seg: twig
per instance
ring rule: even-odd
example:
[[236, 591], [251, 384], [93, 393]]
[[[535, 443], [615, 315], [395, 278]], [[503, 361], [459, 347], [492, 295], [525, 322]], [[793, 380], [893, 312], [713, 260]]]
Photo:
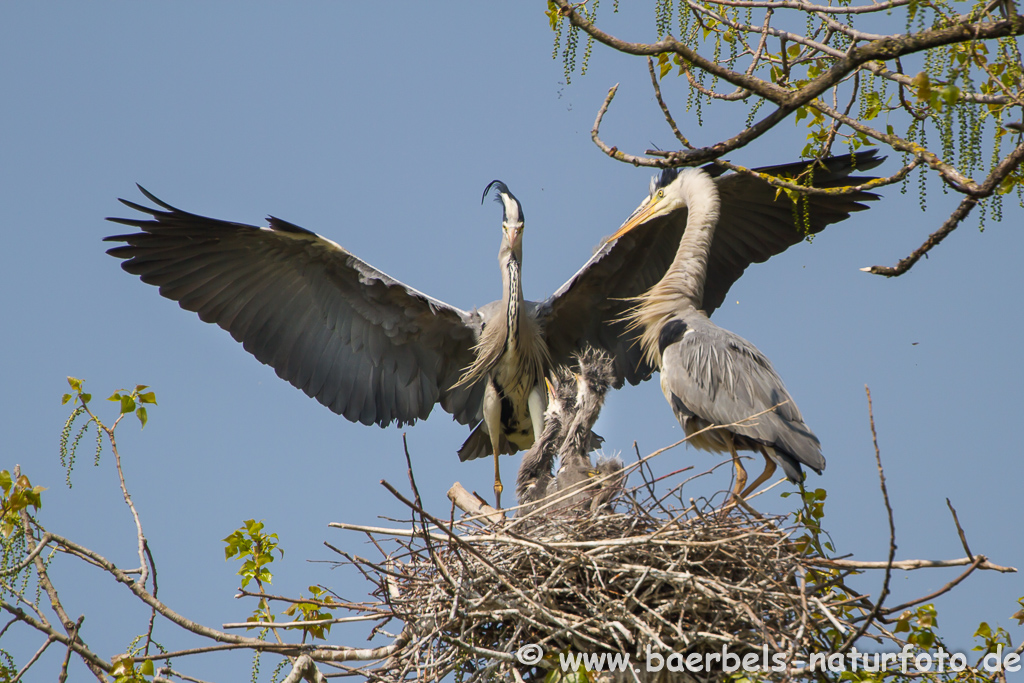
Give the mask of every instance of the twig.
[[886, 598], [889, 594], [889, 585], [897, 546], [895, 542], [895, 527], [892, 509], [888, 495], [880, 454], [874, 420], [870, 389], [865, 385], [869, 415], [869, 420], [878, 471], [879, 482], [887, 515], [889, 527], [889, 549], [880, 596], [873, 606], [867, 617], [857, 630], [842, 645], [836, 652], [844, 653], [864, 634], [878, 616]]
[[960, 539], [963, 547], [969, 557], [973, 557], [973, 554], [970, 549], [963, 529], [959, 521], [957, 513], [951, 504], [949, 498], [946, 498], [947, 506], [951, 513]]
[[802, 562], [807, 565], [829, 567], [855, 569], [883, 569], [890, 565], [893, 569], [909, 571], [921, 569], [926, 569], [965, 566], [973, 564], [977, 558], [981, 557], [982, 561], [978, 564], [978, 569], [997, 571], [1003, 573], [1015, 573], [1019, 570], [1013, 567], [998, 565], [988, 562], [984, 555], [976, 555], [972, 557], [968, 557], [949, 560], [915, 560], [895, 561], [891, 563], [884, 561], [835, 560], [815, 557], [804, 558]]

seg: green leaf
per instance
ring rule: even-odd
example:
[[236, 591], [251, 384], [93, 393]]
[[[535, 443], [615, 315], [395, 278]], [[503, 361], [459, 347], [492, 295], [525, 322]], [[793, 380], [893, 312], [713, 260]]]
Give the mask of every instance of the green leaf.
[[68, 376], [67, 380], [72, 390], [76, 392], [76, 393], [81, 392], [81, 388], [83, 381], [79, 379]]
[[865, 98], [865, 101], [867, 105], [864, 116], [868, 120], [876, 118], [882, 110], [882, 102], [877, 92], [868, 92]]
[[125, 414], [129, 413], [134, 412], [136, 407], [136, 403], [134, 399], [129, 395], [122, 395], [120, 401], [120, 410], [121, 414]]
[[145, 407], [139, 407], [135, 412], [141, 424], [141, 428], [145, 427], [148, 419], [147, 412]]
[[139, 401], [144, 404], [152, 404], [156, 405], [157, 403], [154, 392], [146, 392], [138, 395]]
[[72, 397], [72, 395], [70, 394], [64, 394], [62, 395], [61, 404], [63, 405], [67, 403]]
[[140, 665], [139, 669], [139, 673], [146, 676], [153, 676], [155, 672], [154, 665], [152, 660], [144, 660]]
[[92, 395], [89, 393], [82, 393], [81, 396], [82, 401], [87, 404], [91, 401]]
[[110, 401], [114, 402], [121, 401], [122, 397], [119, 391], [111, 395], [107, 400]]
[[956, 86], [951, 84], [942, 89], [942, 97], [949, 106], [956, 105], [960, 97], [960, 89]]
[[548, 10], [544, 13], [549, 19], [549, 25], [552, 30], [556, 30], [560, 15], [557, 5], [552, 0], [548, 0]]
[[930, 99], [931, 95], [931, 89], [930, 80], [927, 74], [922, 71], [911, 80], [911, 85], [915, 87], [917, 98], [921, 101], [926, 101]]
[[660, 76], [662, 79], [671, 69], [672, 64], [668, 53], [660, 53], [658, 56], [658, 61]]
[[911, 614], [909, 611], [905, 611], [899, 618], [893, 631], [895, 633], [909, 632], [910, 630], [909, 622]]

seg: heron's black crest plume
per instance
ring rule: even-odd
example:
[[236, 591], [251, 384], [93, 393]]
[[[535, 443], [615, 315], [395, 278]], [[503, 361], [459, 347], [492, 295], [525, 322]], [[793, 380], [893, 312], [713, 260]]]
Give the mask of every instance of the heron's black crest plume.
[[655, 190], [657, 190], [663, 187], [668, 187], [672, 181], [679, 177], [679, 168], [665, 168], [660, 174], [655, 176], [650, 179], [650, 194], [653, 195]]
[[505, 183], [499, 180], [493, 180], [486, 186], [481, 201], [482, 205], [493, 186], [496, 191], [494, 200], [503, 205], [503, 221], [508, 221], [508, 213], [501, 195], [505, 195], [515, 203], [518, 211], [518, 221], [521, 222], [525, 220], [524, 214], [520, 202], [511, 192]]

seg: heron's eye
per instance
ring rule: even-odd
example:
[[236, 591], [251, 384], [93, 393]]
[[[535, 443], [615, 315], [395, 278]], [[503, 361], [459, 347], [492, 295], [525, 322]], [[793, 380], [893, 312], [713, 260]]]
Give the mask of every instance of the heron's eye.
[[664, 194], [664, 189], [659, 189], [657, 194], [657, 198], [660, 199], [664, 198], [665, 192]]

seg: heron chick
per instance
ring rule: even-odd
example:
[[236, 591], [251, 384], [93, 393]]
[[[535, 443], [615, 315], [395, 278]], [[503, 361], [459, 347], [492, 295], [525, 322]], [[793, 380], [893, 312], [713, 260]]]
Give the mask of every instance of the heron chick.
[[557, 493], [562, 494], [575, 490], [579, 491], [565, 502], [569, 506], [579, 506], [589, 502], [589, 508], [594, 512], [609, 501], [622, 489], [624, 478], [610, 477], [594, 484], [596, 478], [603, 474], [611, 474], [622, 469], [622, 461], [617, 458], [601, 459], [596, 467], [588, 454], [598, 445], [593, 443], [593, 428], [614, 378], [612, 362], [608, 354], [589, 347], [577, 355], [578, 371], [575, 375], [576, 394], [572, 414], [563, 420], [562, 444], [559, 450], [560, 464], [555, 481]]
[[[768, 358], [748, 341], [712, 323], [702, 308], [708, 261], [721, 211], [720, 197], [716, 184], [702, 169], [667, 169], [652, 180], [649, 197], [626, 222], [614, 237], [618, 237], [657, 217], [686, 208], [687, 225], [670, 267], [659, 281], [639, 298], [629, 317], [631, 326], [641, 332], [640, 341], [646, 358], [660, 370], [662, 391], [693, 446], [706, 450], [730, 453], [737, 473], [732, 496], [744, 498], [781, 466], [791, 482], [803, 481], [802, 465], [820, 473], [826, 467], [819, 440], [807, 425]], [[736, 450], [760, 451], [766, 461], [764, 472], [747, 487], [747, 476]], [[711, 425], [728, 425], [697, 434]]]
[[523, 456], [517, 476], [516, 494], [518, 503], [521, 507], [520, 516], [524, 515], [536, 507], [537, 503], [555, 491], [554, 463], [557, 457], [562, 441], [563, 420], [571, 409], [571, 404], [574, 400], [575, 388], [561, 382], [557, 387], [550, 381], [545, 379], [548, 403], [544, 413], [544, 426], [540, 435]]
[[[577, 489], [584, 489], [562, 501], [564, 507], [580, 506], [589, 502], [589, 509], [595, 511], [608, 502], [622, 489], [624, 477], [612, 476], [623, 468], [619, 458], [602, 458], [595, 467], [589, 455], [603, 441], [592, 431], [606, 395], [614, 379], [612, 359], [605, 352], [589, 348], [576, 356], [578, 373], [561, 367], [554, 383], [548, 382], [548, 407], [545, 413], [545, 424], [541, 437], [523, 457], [517, 480], [517, 497], [521, 505], [527, 505], [526, 511], [533, 509], [538, 501], [554, 494], [565, 494]], [[555, 457], [561, 459], [557, 474], [552, 473]]]

